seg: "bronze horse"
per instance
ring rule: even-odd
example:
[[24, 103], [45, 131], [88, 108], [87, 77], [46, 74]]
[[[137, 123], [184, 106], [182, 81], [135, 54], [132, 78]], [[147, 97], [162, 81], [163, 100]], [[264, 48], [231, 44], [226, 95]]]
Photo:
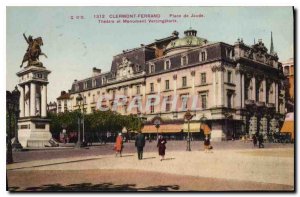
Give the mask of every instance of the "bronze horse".
[[41, 37], [40, 37], [33, 39], [32, 40], [32, 36], [26, 37], [24, 33], [23, 35], [25, 39], [28, 44], [28, 48], [24, 56], [21, 64], [20, 67], [22, 67], [24, 62], [28, 61], [28, 65], [30, 65], [34, 62], [37, 61], [37, 62], [39, 61], [39, 57], [40, 55], [44, 55], [47, 59], [46, 53], [45, 55], [41, 50], [41, 46], [43, 45], [43, 41]]

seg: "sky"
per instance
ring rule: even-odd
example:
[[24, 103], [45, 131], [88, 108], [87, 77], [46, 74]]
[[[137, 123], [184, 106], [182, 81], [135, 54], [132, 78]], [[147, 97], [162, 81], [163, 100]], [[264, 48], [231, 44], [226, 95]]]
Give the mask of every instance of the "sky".
[[[126, 49], [138, 47], [142, 44], [149, 44], [155, 40], [169, 36], [176, 29], [179, 33], [179, 37], [183, 37], [183, 32], [191, 27], [198, 31], [197, 36], [204, 38], [212, 42], [222, 41], [232, 45], [239, 38], [243, 38], [244, 43], [252, 45], [255, 40], [262, 39], [268, 49], [270, 48], [271, 32], [272, 30], [274, 47], [279, 57], [279, 61], [283, 61], [293, 57], [294, 44], [293, 35], [293, 12], [292, 7], [7, 7], [6, 26], [6, 90], [12, 90], [18, 82], [16, 74], [20, 69], [21, 61], [28, 45], [21, 34], [31, 35], [35, 38], [41, 36], [44, 43], [42, 50], [49, 58], [39, 57], [43, 64], [50, 70], [48, 89], [48, 102], [56, 100], [62, 90], [66, 91], [71, 88], [72, 83], [75, 79], [80, 80], [91, 76], [93, 67], [101, 68], [104, 72], [109, 71], [113, 57]], [[98, 19], [94, 18], [94, 15], [105, 15], [107, 20], [110, 14], [160, 14], [160, 19], [176, 19], [177, 23], [125, 24], [108, 24], [98, 23]], [[201, 18], [182, 18], [184, 14], [203, 14]], [[85, 19], [71, 19], [71, 16], [83, 16]], [[170, 18], [170, 14], [182, 16], [181, 18]]]

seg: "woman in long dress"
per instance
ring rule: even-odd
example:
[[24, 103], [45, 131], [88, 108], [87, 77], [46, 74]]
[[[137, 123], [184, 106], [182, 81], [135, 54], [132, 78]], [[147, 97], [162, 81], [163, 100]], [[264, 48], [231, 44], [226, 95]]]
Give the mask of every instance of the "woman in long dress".
[[122, 156], [123, 142], [122, 134], [120, 132], [118, 136], [117, 135], [115, 146], [116, 156], [117, 156], [119, 152], [120, 156], [121, 158]]
[[167, 143], [166, 139], [161, 135], [160, 134], [157, 145], [159, 154], [161, 157], [160, 161], [162, 161], [164, 159], [166, 146], [165, 144]]

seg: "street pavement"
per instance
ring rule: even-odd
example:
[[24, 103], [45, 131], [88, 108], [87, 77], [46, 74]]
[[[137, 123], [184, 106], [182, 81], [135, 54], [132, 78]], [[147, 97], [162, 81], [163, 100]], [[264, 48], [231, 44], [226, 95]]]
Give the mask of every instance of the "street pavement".
[[[89, 191], [114, 191], [118, 190], [127, 191], [236, 191], [244, 190], [255, 191], [275, 190], [292, 191], [294, 187], [294, 149], [292, 144], [267, 144], [265, 149], [253, 148], [251, 143], [236, 141], [213, 143], [214, 149], [209, 153], [204, 153], [202, 142], [192, 142], [192, 152], [185, 151], [185, 142], [171, 142], [167, 144], [166, 160], [160, 161], [154, 142], [146, 145], [143, 160], [138, 160], [133, 143], [127, 143], [124, 150], [123, 157], [114, 157], [112, 144], [90, 147], [90, 149], [71, 149], [44, 151], [35, 151], [19, 152], [13, 156], [20, 161], [13, 164], [7, 165], [9, 186], [10, 190], [21, 191], [51, 191], [55, 190], [64, 191], [84, 190]], [[63, 154], [69, 154], [65, 158]], [[29, 156], [26, 161], [25, 156]]]
[[[64, 147], [41, 149], [25, 150], [27, 151], [15, 152], [13, 153], [13, 157], [15, 162], [22, 162], [35, 160], [39, 160], [61, 158], [70, 158], [80, 156], [90, 156], [105, 155], [109, 155], [114, 153], [114, 143], [102, 144], [98, 143], [86, 148], [77, 149], [79, 148], [73, 148], [74, 144], [68, 144]], [[253, 149], [253, 144], [249, 142], [244, 143], [244, 142], [238, 140], [232, 141], [212, 142], [212, 146], [214, 147], [214, 150], [240, 150]], [[166, 145], [167, 147], [167, 151], [185, 151], [187, 145], [186, 141], [168, 141]], [[204, 151], [203, 141], [191, 141], [191, 151]], [[293, 144], [269, 143], [265, 143], [265, 148], [283, 148], [292, 147], [295, 145]], [[124, 153], [135, 153], [136, 149], [133, 141], [128, 143], [124, 143]], [[147, 140], [144, 150], [144, 152], [157, 152], [156, 142], [152, 141], [150, 144]]]

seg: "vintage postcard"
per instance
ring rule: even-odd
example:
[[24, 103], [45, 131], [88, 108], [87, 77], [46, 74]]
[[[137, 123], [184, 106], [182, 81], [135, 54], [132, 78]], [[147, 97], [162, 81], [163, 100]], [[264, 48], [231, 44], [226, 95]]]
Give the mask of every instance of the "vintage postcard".
[[294, 110], [295, 106], [294, 73], [294, 7], [76, 7], [19, 7], [7, 6], [6, 11], [6, 162], [7, 190], [11, 192], [32, 191], [97, 191], [101, 192], [120, 191], [158, 191], [162, 192], [195, 191], [280, 191], [295, 192], [295, 159]]

